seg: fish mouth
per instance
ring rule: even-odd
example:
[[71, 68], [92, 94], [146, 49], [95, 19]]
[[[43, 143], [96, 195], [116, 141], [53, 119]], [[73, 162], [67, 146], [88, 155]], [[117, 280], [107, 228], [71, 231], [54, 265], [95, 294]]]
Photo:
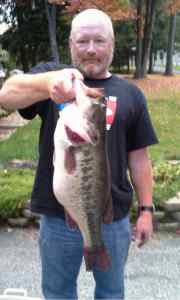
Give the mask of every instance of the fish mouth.
[[67, 136], [71, 143], [75, 144], [79, 144], [86, 143], [86, 140], [80, 136], [80, 135], [69, 128], [70, 127], [66, 125], [65, 128], [65, 129]]
[[78, 133], [73, 131], [69, 126], [65, 125], [65, 130], [68, 138], [70, 142], [74, 145], [80, 145], [89, 143], [95, 146], [95, 144], [96, 146], [99, 140], [99, 135], [98, 137], [97, 133], [92, 134], [91, 132], [91, 134], [85, 133], [87, 134], [83, 137], [79, 134]]

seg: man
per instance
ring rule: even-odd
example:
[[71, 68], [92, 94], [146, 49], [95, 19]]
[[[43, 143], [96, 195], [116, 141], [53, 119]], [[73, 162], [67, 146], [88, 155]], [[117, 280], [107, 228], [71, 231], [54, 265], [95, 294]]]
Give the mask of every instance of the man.
[[82, 259], [83, 248], [81, 235], [79, 230], [70, 230], [66, 225], [64, 219], [64, 211], [55, 198], [52, 191], [53, 166], [52, 162], [53, 152], [53, 136], [58, 116], [57, 104], [75, 99], [76, 95], [73, 86], [73, 78], [78, 78], [90, 87], [100, 87], [104, 88], [107, 101], [110, 105], [111, 111], [107, 132], [108, 148], [112, 179], [112, 192], [114, 216], [113, 224], [103, 224], [103, 238], [112, 260], [112, 268], [107, 272], [103, 272], [93, 269], [93, 274], [96, 283], [95, 292], [95, 299], [124, 299], [124, 270], [131, 238], [129, 219], [129, 212], [132, 201], [132, 189], [127, 172], [128, 167], [139, 203], [139, 216], [137, 221], [135, 236], [140, 247], [152, 236], [152, 181], [151, 164], [148, 155], [147, 146], [157, 143], [157, 139], [153, 130], [147, 109], [145, 99], [139, 89], [109, 72], [109, 67], [112, 61], [114, 46], [114, 33], [110, 18], [101, 11], [94, 9], [89, 9], [82, 12], [73, 19], [70, 37], [70, 46], [73, 68], [67, 68], [50, 63], [40, 65], [31, 70], [31, 74], [18, 75], [6, 81], [0, 95], [0, 104], [6, 109], [19, 109], [22, 116], [28, 119], [32, 119], [37, 115], [41, 116], [42, 124], [40, 132], [39, 155], [39, 160], [32, 198], [31, 207], [33, 211], [42, 214], [40, 233], [40, 249], [42, 264], [42, 286], [44, 297], [48, 299], [77, 299], [77, 286], [76, 282]]

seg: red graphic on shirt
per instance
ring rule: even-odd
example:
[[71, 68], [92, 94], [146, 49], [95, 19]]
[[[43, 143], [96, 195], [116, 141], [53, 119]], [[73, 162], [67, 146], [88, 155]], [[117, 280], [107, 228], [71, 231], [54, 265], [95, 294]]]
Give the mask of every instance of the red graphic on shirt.
[[109, 96], [107, 99], [107, 103], [106, 116], [106, 127], [108, 131], [111, 127], [111, 126], [113, 123], [115, 117], [117, 106], [117, 97], [113, 96]]

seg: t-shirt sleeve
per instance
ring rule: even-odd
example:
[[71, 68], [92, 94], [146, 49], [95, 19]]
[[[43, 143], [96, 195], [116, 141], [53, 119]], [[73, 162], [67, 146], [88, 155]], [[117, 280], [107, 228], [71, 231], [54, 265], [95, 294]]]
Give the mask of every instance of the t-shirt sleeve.
[[146, 100], [144, 96], [140, 90], [136, 89], [134, 100], [134, 111], [133, 120], [130, 125], [127, 132], [127, 148], [128, 152], [131, 151], [140, 149], [154, 144], [158, 143], [158, 140], [154, 129], [152, 123], [148, 109]]
[[[29, 120], [33, 119], [36, 115], [43, 116], [46, 110], [46, 106], [49, 100], [50, 99], [43, 99], [45, 100], [36, 103], [26, 108], [22, 109], [19, 110], [20, 115], [24, 118]], [[42, 73], [54, 70], [57, 70], [61, 67], [54, 63], [48, 62], [50, 63], [43, 63], [39, 64], [31, 69], [28, 73], [29, 74], [35, 74]]]

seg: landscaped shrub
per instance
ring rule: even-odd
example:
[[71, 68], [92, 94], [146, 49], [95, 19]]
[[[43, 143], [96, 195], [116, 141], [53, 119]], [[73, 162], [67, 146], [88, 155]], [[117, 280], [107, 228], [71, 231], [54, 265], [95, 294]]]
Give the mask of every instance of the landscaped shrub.
[[174, 196], [180, 191], [180, 161], [179, 163], [175, 163], [166, 161], [162, 161], [160, 162], [156, 162], [156, 163], [153, 168], [154, 182], [154, 202], [156, 207], [162, 207], [164, 202], [165, 201]]
[[[177, 193], [180, 192], [180, 160], [179, 163], [174, 163], [166, 161], [159, 161], [155, 162], [154, 161], [153, 170], [154, 185], [153, 188], [153, 202], [157, 211], [159, 209], [164, 209], [163, 205], [165, 201], [166, 201], [170, 198], [176, 196]], [[136, 221], [137, 215], [137, 209], [138, 203], [136, 197], [134, 197], [133, 206], [131, 210], [131, 218], [132, 222]]]
[[[0, 172], [0, 218], [16, 217], [21, 215], [22, 210], [30, 197], [32, 189], [34, 178], [34, 170], [28, 169], [2, 169]], [[176, 164], [172, 164], [171, 162], [164, 161], [158, 162], [153, 166], [154, 184], [154, 191], [153, 195], [154, 201], [156, 208], [160, 208], [164, 205], [162, 204], [171, 197], [175, 196], [180, 190], [180, 163]], [[135, 208], [134, 212], [137, 210]]]
[[24, 208], [27, 201], [30, 197], [33, 183], [34, 179], [34, 172], [33, 170], [25, 169], [3, 169], [5, 170], [0, 170], [0, 218], [16, 217], [20, 215], [23, 208]]

